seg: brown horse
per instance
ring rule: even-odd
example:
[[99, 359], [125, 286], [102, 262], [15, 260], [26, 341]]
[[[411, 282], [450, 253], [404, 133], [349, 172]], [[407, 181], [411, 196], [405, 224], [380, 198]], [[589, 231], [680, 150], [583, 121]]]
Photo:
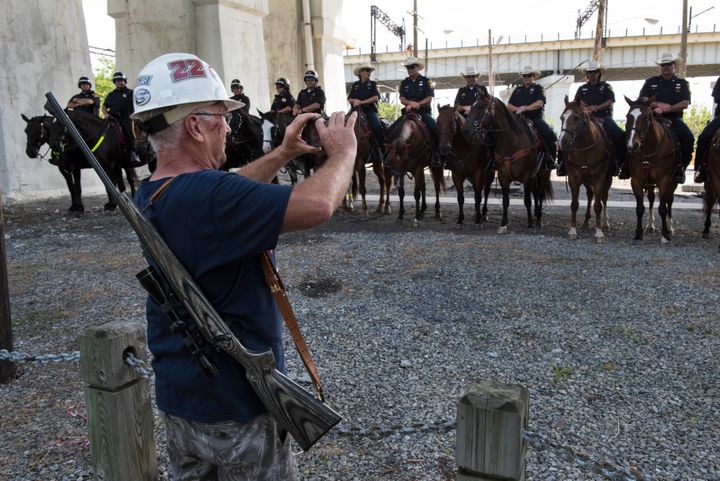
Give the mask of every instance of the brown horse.
[[[352, 188], [343, 200], [343, 211], [353, 210], [353, 199], [357, 194], [358, 187], [362, 200], [362, 209], [364, 216], [368, 218], [368, 209], [366, 199], [366, 164], [370, 163], [371, 143], [372, 130], [369, 125], [367, 118], [362, 109], [351, 109], [346, 118], [354, 111], [359, 112], [354, 129], [357, 141], [357, 151], [352, 182]], [[379, 160], [375, 160], [372, 164], [373, 171], [377, 177], [380, 189], [379, 204], [376, 210], [376, 214], [391, 214], [389, 194], [392, 180], [392, 176], [388, 167], [383, 165]]]
[[[495, 177], [494, 171], [490, 170], [486, 146], [471, 144], [462, 133], [466, 119], [450, 106], [439, 107], [439, 114], [437, 119], [438, 131], [438, 153], [440, 158], [452, 173], [453, 183], [456, 189], [459, 212], [456, 222], [458, 226], [464, 226], [464, 182], [467, 178], [473, 186], [475, 202], [475, 225], [480, 226], [482, 221], [487, 219], [487, 202], [489, 193]], [[482, 202], [484, 192], [484, 203]]]
[[604, 240], [603, 227], [608, 227], [607, 206], [608, 193], [612, 182], [612, 160], [610, 154], [610, 145], [607, 137], [592, 115], [579, 102], [572, 102], [565, 96], [565, 109], [561, 116], [562, 126], [559, 143], [566, 156], [565, 164], [567, 169], [568, 181], [572, 195], [571, 208], [571, 221], [568, 237], [571, 241], [577, 239], [576, 222], [579, 199], [580, 187], [584, 186], [589, 197], [583, 227], [587, 228], [590, 217], [590, 204], [595, 196], [594, 210], [596, 218], [595, 235], [596, 242], [600, 243]]
[[[527, 226], [533, 233], [535, 226], [542, 227], [542, 206], [545, 199], [552, 199], [553, 193], [549, 172], [544, 168], [540, 151], [540, 141], [523, 118], [509, 111], [502, 101], [489, 95], [482, 95], [477, 98], [466, 120], [463, 134], [475, 144], [491, 145], [503, 197], [503, 211], [501, 224], [497, 232], [501, 234], [507, 233], [510, 186], [511, 181], [521, 181], [524, 187], [524, 202], [527, 212]], [[533, 219], [531, 197], [535, 204], [535, 216]]]
[[[421, 117], [416, 113], [412, 112], [405, 115], [390, 133], [390, 143], [386, 144], [386, 154], [385, 165], [390, 168], [392, 175], [399, 177], [398, 192], [400, 203], [398, 219], [400, 222], [404, 217], [404, 182], [406, 173], [414, 178], [414, 195], [416, 207], [413, 225], [419, 226], [424, 213], [427, 209], [424, 168], [429, 167], [430, 142]], [[435, 218], [441, 218], [439, 197], [440, 188], [443, 183], [443, 169], [439, 167], [430, 167], [436, 193]]]
[[708, 178], [704, 187], [705, 191], [704, 202], [705, 200], [706, 217], [704, 229], [702, 235], [703, 238], [709, 238], [709, 231], [711, 224], [711, 219], [712, 211], [715, 205], [720, 199], [720, 130], [717, 130], [712, 139], [707, 158]]
[[631, 176], [631, 186], [636, 199], [637, 224], [634, 240], [639, 241], [643, 239], [642, 217], [644, 213], [643, 194], [646, 190], [649, 203], [649, 219], [646, 231], [652, 233], [655, 229], [652, 209], [655, 197], [655, 187], [659, 190], [660, 204], [658, 209], [662, 222], [661, 239], [663, 243], [670, 242], [673, 231], [672, 218], [672, 205], [677, 182], [673, 181], [673, 174], [678, 165], [679, 147], [669, 126], [656, 118], [650, 106], [652, 98], [645, 102], [633, 101], [626, 97], [624, 98], [630, 107], [627, 115], [626, 128], [628, 154], [626, 164]]

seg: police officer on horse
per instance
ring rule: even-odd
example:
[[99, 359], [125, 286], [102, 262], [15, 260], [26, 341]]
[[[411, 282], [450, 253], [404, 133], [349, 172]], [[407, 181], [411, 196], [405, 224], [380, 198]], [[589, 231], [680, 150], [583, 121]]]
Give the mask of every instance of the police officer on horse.
[[250, 108], [250, 101], [248, 97], [243, 93], [243, 85], [239, 79], [233, 79], [231, 82], [231, 90], [233, 94], [229, 99], [235, 100], [241, 102], [245, 104], [241, 109], [248, 113]]
[[474, 67], [469, 67], [459, 74], [466, 81], [467, 85], [458, 89], [454, 103], [454, 108], [464, 116], [468, 114], [478, 95], [486, 96], [488, 93], [485, 87], [477, 83], [479, 76]]
[[400, 101], [405, 107], [407, 113], [415, 111], [419, 114], [430, 132], [431, 148], [431, 164], [436, 167], [440, 166], [440, 161], [437, 155], [438, 133], [436, 122], [432, 115], [431, 103], [434, 96], [434, 90], [433, 86], [428, 78], [419, 73], [424, 68], [424, 64], [412, 56], [407, 58], [403, 66], [407, 69], [408, 75], [400, 84]]
[[[130, 116], [134, 112], [133, 95], [133, 90], [127, 87], [127, 77], [121, 72], [114, 72], [113, 79], [116, 89], [109, 93], [105, 99], [102, 108], [103, 113], [106, 118], [114, 118], [118, 123], [125, 138], [125, 149], [128, 153], [133, 152], [132, 149], [134, 138], [132, 123]], [[135, 158], [133, 162], [138, 162]]]
[[513, 92], [508, 102], [508, 109], [517, 114], [522, 115], [532, 122], [533, 126], [540, 136], [548, 153], [545, 160], [545, 165], [547, 170], [552, 170], [555, 166], [555, 160], [557, 152], [556, 142], [557, 138], [552, 128], [543, 120], [543, 113], [546, 100], [544, 89], [541, 85], [535, 83], [535, 79], [539, 76], [539, 71], [534, 70], [531, 66], [525, 66], [523, 70], [520, 74], [522, 82]]
[[[610, 84], [600, 79], [605, 68], [596, 61], [589, 61], [584, 69], [587, 82], [579, 87], [575, 95], [574, 101], [582, 104], [604, 128], [613, 145], [613, 155], [615, 162], [614, 170], [616, 176], [619, 171], [624, 169], [624, 162], [626, 151], [624, 132], [615, 122], [612, 117], [615, 94]], [[559, 157], [557, 175], [566, 175], [562, 153]], [[621, 178], [630, 178], [621, 174]]]
[[280, 78], [275, 82], [276, 92], [277, 92], [271, 106], [271, 110], [280, 113], [291, 114], [296, 101], [290, 92], [290, 83], [284, 78]]
[[716, 105], [716, 107], [713, 120], [709, 122], [698, 137], [696, 154], [695, 159], [695, 182], [702, 183], [707, 181], [707, 158], [710, 143], [714, 134], [720, 127], [720, 76], [716, 82], [712, 91], [712, 96]]
[[677, 77], [675, 73], [677, 57], [666, 51], [656, 63], [661, 69], [660, 75], [648, 78], [641, 89], [639, 100], [644, 102], [652, 98], [650, 106], [655, 114], [670, 121], [673, 130], [676, 134], [680, 145], [680, 162], [673, 176], [673, 181], [679, 183], [685, 183], [685, 170], [692, 159], [694, 136], [682, 119], [683, 112], [690, 104], [691, 96], [688, 82], [684, 79]]
[[349, 102], [353, 108], [362, 110], [374, 135], [375, 143], [375, 148], [378, 160], [383, 162], [384, 156], [384, 150], [385, 136], [383, 128], [378, 115], [378, 103], [380, 96], [376, 82], [370, 79], [370, 75], [376, 69], [367, 63], [354, 68], [354, 74], [360, 79], [354, 82], [348, 95]]
[[100, 102], [100, 98], [98, 94], [92, 90], [92, 85], [88, 77], [85, 76], [81, 76], [78, 81], [78, 87], [82, 91], [72, 96], [67, 106], [77, 111], [83, 111], [95, 116], [99, 116]]
[[307, 87], [300, 91], [296, 102], [293, 108], [293, 115], [297, 116], [299, 113], [318, 113], [323, 114], [326, 100], [325, 94], [322, 88], [318, 84], [319, 77], [316, 71], [312, 70], [307, 70], [304, 75], [304, 81]]

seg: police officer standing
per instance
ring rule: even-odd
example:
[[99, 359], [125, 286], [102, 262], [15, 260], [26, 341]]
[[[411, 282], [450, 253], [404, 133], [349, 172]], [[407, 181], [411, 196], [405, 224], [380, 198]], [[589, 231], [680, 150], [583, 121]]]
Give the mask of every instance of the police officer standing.
[[[586, 74], [587, 82], [579, 87], [575, 95], [574, 101], [582, 103], [595, 118], [602, 120], [602, 124], [612, 143], [615, 163], [614, 167], [615, 175], [622, 171], [620, 178], [629, 178], [623, 166], [626, 152], [624, 133], [617, 125], [612, 117], [615, 94], [610, 84], [600, 79], [604, 70], [602, 65], [595, 61], [589, 61], [584, 69]], [[557, 175], [566, 175], [565, 167], [562, 154], [559, 157]]]
[[707, 158], [709, 151], [709, 146], [713, 136], [720, 127], [720, 76], [716, 82], [712, 91], [712, 96], [716, 105], [716, 107], [713, 120], [709, 122], [698, 137], [696, 154], [695, 159], [695, 182], [702, 183], [707, 181]]
[[247, 113], [249, 113], [250, 105], [250, 101], [248, 97], [243, 93], [243, 85], [239, 79], [233, 79], [231, 82], [231, 90], [233, 94], [230, 99], [242, 102], [246, 105], [240, 109], [244, 110]]
[[427, 77], [420, 75], [420, 71], [424, 68], [424, 64], [412, 56], [407, 58], [403, 66], [407, 69], [408, 75], [400, 84], [400, 101], [405, 107], [406, 113], [415, 112], [419, 113], [430, 132], [431, 142], [431, 154], [430, 159], [431, 163], [435, 168], [440, 166], [440, 160], [436, 153], [437, 149], [438, 134], [436, 121], [432, 116], [431, 103], [434, 96], [434, 90], [432, 85]]
[[463, 77], [467, 84], [466, 86], [459, 88], [455, 98], [454, 105], [455, 109], [466, 117], [479, 94], [480, 95], [486, 96], [488, 93], [485, 87], [477, 83], [479, 76], [474, 67], [468, 67], [465, 72], [460, 73], [461, 77]]
[[67, 107], [79, 111], [83, 111], [95, 116], [99, 116], [100, 102], [100, 97], [92, 89], [92, 85], [88, 77], [84, 76], [81, 76], [78, 81], [78, 87], [82, 91], [72, 96], [68, 103]]
[[555, 160], [557, 153], [557, 148], [556, 146], [557, 138], [552, 128], [544, 121], [543, 116], [544, 107], [546, 99], [543, 87], [535, 83], [535, 79], [539, 76], [539, 72], [535, 70], [530, 66], [525, 66], [523, 70], [520, 74], [522, 81], [521, 85], [515, 88], [508, 102], [508, 109], [517, 114], [521, 114], [532, 122], [534, 127], [542, 139], [549, 154], [545, 159], [545, 166], [547, 170], [552, 170], [555, 166]]
[[348, 95], [349, 102], [353, 108], [362, 110], [373, 132], [375, 141], [375, 149], [378, 161], [383, 161], [384, 157], [384, 148], [385, 138], [383, 128], [378, 116], [378, 103], [380, 96], [376, 82], [370, 79], [370, 75], [376, 69], [368, 63], [354, 68], [354, 74], [360, 79], [354, 82]]
[[276, 92], [277, 92], [271, 106], [271, 110], [280, 113], [291, 114], [296, 101], [290, 92], [290, 83], [284, 78], [280, 78], [275, 82]]
[[681, 162], [673, 176], [673, 181], [680, 183], [685, 183], [685, 171], [692, 158], [694, 142], [694, 136], [682, 119], [683, 112], [690, 104], [691, 96], [688, 82], [684, 79], [678, 78], [675, 74], [676, 62], [677, 58], [670, 53], [666, 51], [656, 63], [660, 66], [661, 74], [646, 80], [640, 92], [639, 100], [644, 102], [651, 98], [655, 98], [650, 105], [656, 115], [660, 115], [670, 121], [680, 143], [681, 157]]
[[326, 100], [325, 94], [323, 90], [318, 84], [319, 77], [316, 71], [312, 70], [305, 71], [304, 80], [306, 88], [300, 91], [296, 102], [293, 108], [293, 115], [296, 116], [301, 113], [315, 113], [324, 114], [324, 107]]
[[127, 141], [126, 147], [128, 151], [131, 151], [134, 138], [130, 116], [134, 112], [133, 95], [133, 90], [127, 87], [127, 77], [121, 72], [116, 72], [113, 76], [113, 82], [117, 88], [108, 94], [103, 104], [102, 111], [106, 118], [112, 117], [118, 122]]

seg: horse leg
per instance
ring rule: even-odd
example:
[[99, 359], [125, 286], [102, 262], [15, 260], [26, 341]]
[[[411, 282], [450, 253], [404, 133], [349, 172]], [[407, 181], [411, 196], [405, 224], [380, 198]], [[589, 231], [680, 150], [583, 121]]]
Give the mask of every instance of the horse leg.
[[377, 178], [380, 192], [379, 197], [379, 203], [377, 208], [375, 211], [376, 214], [382, 214], [383, 210], [385, 190], [385, 181], [384, 170], [381, 163], [377, 162], [373, 164], [373, 171]]
[[125, 170], [126, 178], [130, 187], [131, 193], [131, 197], [134, 198], [136, 190], [136, 185], [138, 178], [135, 169], [131, 167], [123, 169]]
[[535, 199], [537, 204], [537, 195], [533, 191], [531, 184], [531, 180], [529, 179], [529, 175], [526, 176], [527, 179], [524, 183], [524, 203], [527, 212], [528, 228], [532, 230], [534, 227], [534, 221], [532, 213], [532, 205], [531, 196], [536, 195]]
[[71, 205], [68, 209], [69, 212], [79, 212], [78, 206], [76, 204], [74, 188], [72, 176], [70, 172], [66, 171], [61, 168], [58, 169], [65, 180], [71, 197]]
[[[604, 240], [604, 234], [602, 229], [603, 221], [603, 215], [604, 209], [603, 196], [599, 193], [600, 191], [598, 189], [598, 193], [595, 197], [594, 208], [596, 220], [595, 233], [594, 238], [597, 243], [602, 243]], [[593, 185], [593, 190], [596, 190], [594, 186]]]
[[416, 213], [413, 225], [416, 227], [420, 225], [420, 222], [427, 207], [426, 202], [426, 192], [424, 172], [420, 166], [420, 173], [416, 172], [414, 191], [414, 196], [416, 208]]
[[591, 218], [591, 207], [594, 195], [594, 191], [590, 185], [586, 184], [585, 185], [587, 197], [587, 202], [586, 211], [583, 223], [582, 228], [585, 229], [589, 228], [589, 222]]
[[[452, 175], [452, 180], [456, 190], [457, 195], [458, 211], [459, 209], [456, 225], [461, 228], [464, 224], [464, 214], [463, 209], [464, 203], [463, 180], [461, 176], [453, 172]], [[476, 223], [478, 222], [477, 215], [476, 213]], [[477, 200], [476, 202], [476, 211], [477, 213]]]
[[667, 217], [668, 229], [671, 235], [674, 235], [674, 224], [672, 218], [672, 206], [674, 199], [674, 192], [671, 191], [668, 199], [667, 206]]
[[716, 201], [716, 194], [713, 187], [711, 186], [712, 182], [706, 182], [705, 200], [706, 214], [704, 229], [702, 233], [702, 239], [708, 239], [711, 225], [712, 212]]
[[660, 215], [661, 219], [661, 243], [669, 243], [671, 240], [670, 232], [668, 228], [667, 216], [668, 212], [668, 200], [667, 196], [661, 191], [659, 204], [658, 211]]
[[389, 169], [385, 169], [384, 168], [385, 191], [385, 206], [383, 210], [384, 214], [392, 214], [390, 199], [390, 193], [394, 176], [391, 173]]
[[84, 204], [82, 200], [81, 170], [79, 167], [75, 167], [72, 172], [73, 184], [74, 188], [73, 190], [74, 202], [77, 208], [76, 211], [84, 214]]
[[643, 241], [643, 236], [642, 217], [643, 217], [645, 208], [643, 203], [644, 199], [644, 191], [643, 186], [632, 182], [631, 186], [636, 199], [636, 216], [637, 218], [635, 235], [634, 240], [639, 241]]
[[484, 194], [484, 199], [482, 213], [482, 221], [488, 221], [489, 219], [487, 212], [488, 212], [487, 205], [489, 194], [492, 188], [492, 184], [494, 180], [494, 171], [490, 171], [492, 172], [488, 173], [485, 181]]
[[357, 171], [358, 177], [358, 184], [359, 190], [362, 200], [361, 206], [362, 212], [365, 218], [369, 218], [368, 208], [366, 198], [366, 171], [364, 162]]
[[[571, 215], [570, 228], [568, 232], [568, 240], [576, 240], [577, 238], [576, 223], [577, 211], [579, 207], [579, 200], [580, 182], [574, 175], [570, 175], [568, 179], [571, 192]], [[588, 209], [589, 207], [589, 191], [586, 186], [586, 190], [588, 193]], [[585, 221], [587, 223], [587, 217]]]
[[654, 215], [653, 208], [654, 203], [655, 199], [655, 194], [654, 187], [650, 187], [647, 191], [647, 195], [649, 203], [649, 216], [648, 223], [646, 227], [646, 232], [651, 233], [655, 231]]
[[398, 187], [399, 207], [399, 211], [398, 220], [402, 220], [404, 217], [404, 197], [405, 193], [404, 186], [405, 177], [404, 174], [399, 176], [400, 177]]
[[500, 182], [501, 186], [503, 199], [502, 202], [503, 213], [502, 214], [501, 224], [497, 231], [498, 234], [504, 234], [507, 232], [508, 218], [509, 196], [510, 178], [504, 176], [500, 178]]
[[[433, 180], [435, 191], [436, 196], [435, 209], [435, 218], [442, 219], [440, 208], [440, 186], [443, 179], [443, 174], [442, 169], [432, 169], [431, 167], [431, 172]], [[461, 182], [460, 190], [462, 190], [462, 184]]]

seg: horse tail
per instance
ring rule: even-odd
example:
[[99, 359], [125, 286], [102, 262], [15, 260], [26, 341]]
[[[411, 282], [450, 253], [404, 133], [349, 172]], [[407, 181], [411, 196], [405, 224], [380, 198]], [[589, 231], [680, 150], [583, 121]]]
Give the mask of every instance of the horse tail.
[[554, 191], [550, 177], [550, 171], [543, 172], [544, 173], [534, 176], [532, 180], [532, 187], [536, 192], [542, 190], [543, 194], [543, 198], [546, 202], [554, 199]]

